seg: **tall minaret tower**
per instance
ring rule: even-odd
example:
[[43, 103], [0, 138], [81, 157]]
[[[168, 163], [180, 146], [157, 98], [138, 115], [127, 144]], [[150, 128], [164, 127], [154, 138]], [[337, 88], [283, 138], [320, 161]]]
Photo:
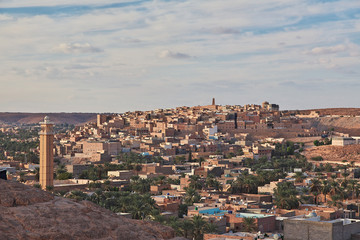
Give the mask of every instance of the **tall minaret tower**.
[[215, 103], [215, 98], [213, 98], [212, 100], [212, 104], [214, 107]]
[[53, 158], [53, 143], [54, 137], [53, 128], [53, 124], [50, 120], [48, 116], [44, 117], [44, 122], [40, 122], [41, 127], [41, 131], [39, 132], [40, 138], [40, 171], [39, 182], [42, 188], [42, 189], [46, 189], [47, 186], [53, 186], [54, 163]]

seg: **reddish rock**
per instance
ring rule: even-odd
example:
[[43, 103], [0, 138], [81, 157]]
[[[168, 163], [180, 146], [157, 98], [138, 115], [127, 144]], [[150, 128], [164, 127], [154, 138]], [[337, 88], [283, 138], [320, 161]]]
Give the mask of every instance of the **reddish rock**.
[[17, 182], [7, 181], [0, 179], [0, 206], [8, 207], [12, 207], [44, 202], [54, 199], [54, 196], [50, 194], [39, 189], [26, 186]]
[[0, 239], [21, 239], [40, 240], [47, 239], [51, 240], [60, 239], [64, 240], [69, 239], [132, 239], [170, 239], [174, 237], [174, 232], [172, 228], [161, 225], [157, 223], [129, 219], [119, 216], [88, 201], [76, 202], [70, 199], [55, 197], [48, 193], [16, 182], [6, 181], [0, 180], [0, 197], [1, 201], [0, 208]]

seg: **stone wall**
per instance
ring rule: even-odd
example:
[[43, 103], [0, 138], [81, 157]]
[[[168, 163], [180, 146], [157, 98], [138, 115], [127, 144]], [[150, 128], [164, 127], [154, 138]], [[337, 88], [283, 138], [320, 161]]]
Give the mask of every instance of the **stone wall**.
[[351, 240], [353, 235], [360, 232], [360, 222], [354, 222], [349, 224], [343, 225], [343, 222], [318, 222], [302, 220], [293, 220], [289, 219], [284, 221], [284, 236], [286, 240]]
[[295, 220], [284, 220], [284, 238], [287, 240], [333, 240], [332, 231], [332, 224], [330, 223], [318, 222]]

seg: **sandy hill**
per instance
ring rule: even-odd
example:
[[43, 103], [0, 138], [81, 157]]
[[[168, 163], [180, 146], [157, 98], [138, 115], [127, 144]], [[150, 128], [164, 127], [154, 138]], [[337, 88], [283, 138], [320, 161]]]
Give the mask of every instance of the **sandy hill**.
[[305, 149], [304, 154], [309, 160], [313, 157], [319, 156], [323, 157], [324, 161], [331, 161], [342, 162], [343, 160], [347, 160], [349, 164], [352, 161], [356, 161], [354, 162], [360, 163], [360, 145], [337, 146], [326, 145], [328, 146], [321, 146], [309, 148]]
[[325, 108], [323, 109], [317, 109], [301, 110], [295, 111], [298, 112], [300, 114], [310, 114], [311, 111], [315, 111], [319, 112], [320, 115], [334, 115], [345, 116], [349, 115], [354, 116], [360, 116], [360, 108]]
[[332, 128], [334, 128], [335, 131], [349, 134], [353, 136], [360, 135], [360, 108], [326, 108], [324, 109], [297, 110], [288, 111], [287, 113], [299, 114], [308, 115], [312, 111], [317, 111], [322, 116], [328, 116], [324, 117], [309, 119], [311, 125], [321, 131], [326, 131]]
[[17, 182], [0, 180], [0, 239], [13, 240], [11, 239], [41, 240], [45, 239], [49, 240], [62, 239], [60, 240], [75, 239], [130, 239], [134, 240], [141, 239], [170, 239], [174, 236], [174, 232], [171, 228], [152, 222], [132, 220], [117, 215], [90, 202], [86, 201], [76, 202], [70, 199], [60, 197], [56, 197], [39, 189], [27, 186]]
[[0, 113], [0, 123], [15, 124], [37, 124], [42, 121], [45, 116], [49, 116], [52, 122], [58, 124], [65, 123], [77, 125], [83, 124], [90, 121], [96, 122], [96, 113]]

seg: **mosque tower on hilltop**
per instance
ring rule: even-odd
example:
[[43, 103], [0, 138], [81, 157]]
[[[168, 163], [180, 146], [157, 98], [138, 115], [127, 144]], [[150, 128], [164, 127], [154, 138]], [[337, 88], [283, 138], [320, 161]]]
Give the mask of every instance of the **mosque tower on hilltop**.
[[48, 116], [46, 116], [43, 122], [40, 122], [41, 127], [41, 131], [39, 132], [40, 138], [40, 169], [39, 182], [42, 188], [42, 189], [46, 190], [47, 187], [52, 187], [53, 185], [54, 166], [53, 145], [54, 138], [53, 125]]

